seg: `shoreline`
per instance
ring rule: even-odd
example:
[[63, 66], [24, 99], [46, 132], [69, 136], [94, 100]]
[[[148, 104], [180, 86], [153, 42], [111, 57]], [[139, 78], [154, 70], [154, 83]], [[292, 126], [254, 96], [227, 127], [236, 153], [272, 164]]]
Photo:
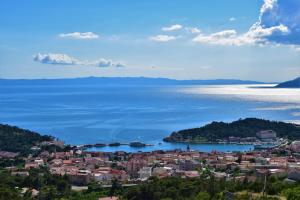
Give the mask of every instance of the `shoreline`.
[[[153, 144], [140, 143], [144, 145], [142, 146], [133, 146], [129, 144], [131, 143], [120, 143], [115, 145], [114, 143], [97, 143], [95, 144], [89, 144], [77, 145], [73, 145], [75, 146], [83, 148], [94, 148], [111, 147], [128, 146], [132, 147], [141, 148], [151, 146], [159, 146], [163, 144], [163, 143]], [[176, 142], [165, 142], [165, 143], [176, 144], [190, 144], [195, 145], [199, 144], [199, 145], [203, 144], [210, 145], [231, 145], [254, 145], [257, 143], [248, 143], [230, 142], [191, 142], [180, 141]], [[117, 141], [116, 143], [118, 143]]]
[[153, 144], [148, 144], [140, 142], [135, 142], [123, 143], [115, 142], [113, 143], [103, 143], [89, 144], [77, 145], [77, 147], [84, 149], [93, 148], [110, 147], [128, 146], [130, 147], [137, 148], [141, 148], [149, 146], [156, 146]]
[[239, 151], [243, 152], [255, 149], [253, 145], [243, 144], [221, 144], [213, 143], [191, 144], [189, 145], [185, 143], [170, 143], [164, 142], [160, 144], [156, 143], [154, 145], [141, 147], [131, 147], [127, 145], [113, 146], [89, 146], [85, 148], [81, 148], [81, 150], [88, 152], [116, 152], [121, 151], [134, 153], [137, 152], [150, 152], [162, 150], [163, 151], [181, 150], [184, 151], [190, 146], [190, 151], [209, 152], [215, 151], [222, 152], [234, 152]]

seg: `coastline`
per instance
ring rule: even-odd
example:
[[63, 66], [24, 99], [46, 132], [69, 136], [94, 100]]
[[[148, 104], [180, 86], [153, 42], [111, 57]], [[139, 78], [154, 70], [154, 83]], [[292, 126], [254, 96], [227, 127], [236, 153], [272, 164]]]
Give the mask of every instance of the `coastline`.
[[244, 152], [249, 151], [254, 149], [254, 145], [242, 144], [226, 144], [208, 143], [204, 144], [204, 143], [200, 144], [192, 143], [194, 144], [182, 143], [173, 143], [161, 142], [161, 144], [156, 143], [150, 146], [138, 147], [131, 147], [127, 145], [113, 146], [90, 147], [84, 149], [84, 151], [91, 152], [116, 152], [120, 151], [129, 152], [135, 153], [133, 152], [149, 152], [161, 150], [163, 151], [182, 150], [186, 150], [188, 145], [189, 147], [190, 145], [190, 149], [194, 151], [205, 152], [210, 152], [214, 151], [223, 152], [238, 152], [236, 151]]

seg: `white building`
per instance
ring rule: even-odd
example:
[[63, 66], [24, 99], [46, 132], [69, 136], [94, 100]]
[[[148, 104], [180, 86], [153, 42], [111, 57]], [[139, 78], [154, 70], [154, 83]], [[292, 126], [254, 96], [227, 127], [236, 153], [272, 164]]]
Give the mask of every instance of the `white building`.
[[290, 147], [291, 147], [291, 150], [295, 152], [300, 152], [300, 141], [293, 141]]
[[144, 167], [140, 169], [138, 173], [139, 174], [139, 178], [142, 180], [146, 180], [150, 177], [152, 176], [152, 168], [150, 167]]

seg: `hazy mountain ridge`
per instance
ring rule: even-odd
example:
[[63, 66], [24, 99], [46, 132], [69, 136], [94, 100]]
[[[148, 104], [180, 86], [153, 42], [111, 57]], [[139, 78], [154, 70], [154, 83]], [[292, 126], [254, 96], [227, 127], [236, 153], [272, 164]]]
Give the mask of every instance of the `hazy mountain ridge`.
[[281, 83], [275, 86], [277, 88], [300, 88], [300, 77], [296, 78], [296, 79], [284, 82]]
[[3, 85], [17, 84], [28, 85], [35, 85], [60, 84], [72, 85], [75, 84], [98, 84], [119, 85], [215, 85], [238, 84], [263, 84], [263, 82], [247, 80], [229, 79], [223, 79], [201, 80], [180, 80], [164, 78], [158, 78], [136, 77], [88, 77], [84, 78], [76, 78], [54, 79], [0, 79], [0, 83]]

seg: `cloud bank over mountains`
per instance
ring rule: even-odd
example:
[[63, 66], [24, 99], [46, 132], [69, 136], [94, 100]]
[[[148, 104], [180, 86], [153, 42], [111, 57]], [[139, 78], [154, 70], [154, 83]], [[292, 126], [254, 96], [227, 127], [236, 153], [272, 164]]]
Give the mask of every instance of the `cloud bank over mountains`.
[[125, 67], [125, 65], [120, 62], [114, 62], [114, 61], [102, 58], [96, 61], [83, 61], [70, 56], [65, 54], [56, 54], [52, 53], [46, 54], [42, 54], [38, 53], [38, 54], [34, 56], [34, 61], [44, 64], [63, 65], [80, 65], [87, 66], [102, 67], [106, 68], [107, 67]]

